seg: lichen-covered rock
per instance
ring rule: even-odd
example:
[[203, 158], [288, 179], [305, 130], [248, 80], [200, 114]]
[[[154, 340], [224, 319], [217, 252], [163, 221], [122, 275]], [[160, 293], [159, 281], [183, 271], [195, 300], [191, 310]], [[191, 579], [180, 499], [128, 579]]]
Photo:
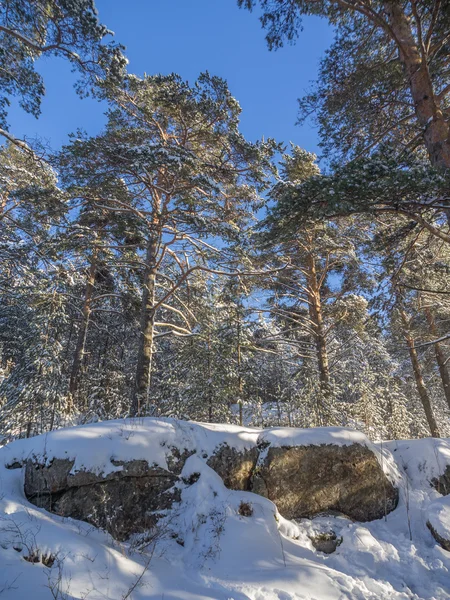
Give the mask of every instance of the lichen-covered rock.
[[180, 489], [172, 487], [177, 481], [177, 477], [173, 475], [159, 476], [148, 475], [140, 477], [135, 477], [131, 482], [129, 478], [111, 479], [103, 482], [81, 487], [73, 487], [54, 499], [52, 503], [51, 510], [57, 514], [83, 520], [108, 531], [115, 539], [124, 540], [134, 533], [140, 533], [151, 529], [155, 526], [162, 511], [172, 508], [173, 503], [180, 501]]
[[[74, 459], [53, 458], [48, 465], [43, 457], [28, 459], [25, 465], [25, 493], [29, 501], [42, 508], [63, 516], [83, 520], [106, 530], [118, 540], [125, 540], [132, 534], [142, 532], [154, 526], [159, 516], [180, 500], [180, 488], [177, 484], [191, 485], [196, 479], [187, 481], [180, 477], [185, 461], [192, 452], [186, 451], [181, 453], [175, 448], [171, 448], [166, 457], [168, 470], [155, 466], [151, 466], [144, 460], [120, 461], [111, 459], [112, 471], [106, 474], [83, 469], [74, 471]], [[238, 490], [249, 490], [251, 474], [257, 461], [258, 452], [256, 447], [241, 452], [223, 443], [209, 458], [207, 462], [222, 478], [228, 488]]]
[[170, 471], [154, 466], [149, 466], [146, 460], [135, 460], [126, 462], [111, 460], [112, 465], [117, 469], [105, 475], [83, 470], [72, 473], [74, 460], [54, 458], [48, 465], [35, 459], [28, 459], [25, 468], [25, 494], [31, 503], [62, 516], [83, 520], [106, 530], [116, 539], [125, 541], [131, 534], [143, 532], [154, 526], [162, 512], [171, 508], [174, 502], [178, 502], [180, 498], [180, 488], [175, 485], [180, 483], [180, 473], [189, 452], [168, 461]]
[[207, 461], [207, 465], [213, 469], [222, 479], [226, 487], [233, 490], [238, 490], [247, 491], [251, 489], [251, 478], [257, 462], [258, 456], [258, 450], [256, 446], [252, 448], [241, 451], [239, 451], [227, 444], [222, 444]]
[[276, 504], [280, 513], [287, 519], [309, 517], [328, 511], [337, 511], [355, 520], [366, 521], [380, 518], [394, 509], [398, 501], [398, 491], [386, 477], [374, 453], [368, 448], [360, 444], [341, 445], [323, 444], [292, 447], [269, 447], [264, 448], [252, 479], [252, 491], [268, 498]]

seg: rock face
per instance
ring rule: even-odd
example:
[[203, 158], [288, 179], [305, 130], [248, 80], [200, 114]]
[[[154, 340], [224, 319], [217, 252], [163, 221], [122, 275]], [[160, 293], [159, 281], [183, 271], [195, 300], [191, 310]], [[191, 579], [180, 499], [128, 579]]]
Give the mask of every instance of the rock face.
[[222, 444], [213, 455], [208, 458], [207, 465], [213, 469], [222, 479], [227, 488], [234, 490], [251, 491], [251, 478], [257, 463], [258, 457], [258, 449], [256, 447], [240, 452], [226, 444]]
[[26, 462], [25, 475], [25, 494], [30, 501], [38, 506], [62, 516], [83, 520], [106, 530], [116, 539], [124, 540], [134, 533], [140, 533], [152, 528], [158, 520], [158, 513], [171, 508], [174, 502], [180, 501], [180, 488], [175, 485], [181, 482], [180, 474], [187, 455], [177, 455], [169, 464], [169, 470], [149, 466], [145, 460], [135, 460], [127, 462], [113, 461], [114, 466], [122, 468], [105, 476], [86, 471], [71, 473], [74, 461], [66, 459], [54, 459], [47, 467], [30, 459]]
[[366, 521], [381, 518], [396, 507], [398, 500], [398, 491], [386, 478], [375, 455], [366, 447], [359, 444], [341, 446], [329, 445], [266, 448], [256, 468], [252, 483], [252, 491], [268, 498], [276, 504], [280, 513], [287, 519], [309, 517], [328, 511], [337, 511], [355, 520]]
[[[275, 503], [280, 513], [288, 519], [310, 517], [326, 512], [337, 512], [359, 521], [366, 521], [380, 518], [395, 508], [398, 500], [398, 491], [386, 478], [374, 453], [362, 443], [355, 442], [347, 445], [324, 443], [317, 445], [279, 445], [259, 438], [256, 430], [253, 446], [249, 444], [233, 447], [233, 439], [229, 434], [227, 443], [219, 441], [218, 446], [210, 445], [208, 452], [201, 450], [200, 444], [181, 445], [176, 437], [177, 447], [143, 437], [142, 442], [151, 457], [156, 449], [164, 448], [159, 464], [168, 464], [163, 468], [142, 460], [119, 461], [106, 459], [95, 472], [79, 467], [74, 470], [75, 460], [59, 458], [60, 454], [52, 453], [53, 460], [46, 460], [43, 455], [28, 459], [25, 464], [25, 494], [32, 503], [62, 516], [86, 521], [97, 527], [105, 529], [118, 540], [126, 540], [131, 534], [144, 532], [153, 527], [161, 515], [175, 508], [174, 504], [180, 501], [183, 487], [195, 484], [200, 473], [191, 473], [188, 479], [181, 476], [187, 458], [196, 453], [222, 478], [226, 487], [233, 490], [250, 491], [266, 497]], [[104, 452], [104, 441], [98, 441], [98, 452]], [[122, 436], [119, 443], [126, 444], [128, 439]], [[329, 433], [324, 431], [322, 436], [327, 441]], [[114, 443], [110, 450], [118, 450]]]

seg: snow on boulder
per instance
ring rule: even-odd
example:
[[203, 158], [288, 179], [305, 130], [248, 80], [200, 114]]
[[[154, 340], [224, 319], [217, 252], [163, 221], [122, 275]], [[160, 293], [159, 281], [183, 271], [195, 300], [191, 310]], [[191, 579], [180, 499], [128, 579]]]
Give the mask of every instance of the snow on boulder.
[[450, 496], [446, 496], [436, 500], [429, 505], [427, 511], [427, 525], [436, 541], [446, 550], [450, 552]]
[[351, 518], [364, 521], [380, 518], [396, 506], [398, 493], [383, 472], [375, 449], [363, 434], [343, 428], [296, 429], [280, 428], [264, 430], [227, 425], [213, 425], [165, 419], [145, 419], [105, 422], [55, 431], [39, 437], [15, 442], [5, 448], [10, 467], [25, 465], [25, 494], [31, 503], [62, 516], [83, 520], [106, 530], [116, 539], [123, 540], [135, 533], [141, 533], [154, 526], [158, 519], [178, 509], [183, 493], [202, 476], [201, 470], [188, 478], [182, 472], [187, 460], [195, 454], [196, 460], [218, 473], [228, 489], [251, 491], [267, 498], [276, 504], [280, 513], [287, 518], [310, 517], [325, 511], [338, 511]]
[[114, 466], [122, 468], [103, 476], [89, 471], [80, 471], [72, 474], [74, 460], [64, 459], [55, 459], [47, 466], [32, 459], [27, 460], [25, 472], [25, 494], [33, 504], [60, 515], [86, 521], [109, 532], [116, 539], [125, 540], [133, 533], [143, 532], [153, 528], [162, 512], [171, 508], [174, 502], [180, 501], [180, 472], [189, 453], [180, 454], [174, 449], [167, 469], [149, 465], [146, 460], [112, 461]]
[[358, 521], [377, 520], [394, 509], [398, 502], [398, 490], [388, 479], [382, 469], [374, 447], [362, 433], [343, 428], [300, 429], [281, 428], [269, 430], [259, 437], [260, 454], [252, 482], [252, 491], [268, 498], [277, 505], [279, 512], [287, 519], [310, 517], [325, 512], [336, 511]]
[[[248, 477], [245, 470], [248, 463], [247, 454], [255, 453], [258, 430], [229, 426], [189, 423], [172, 419], [155, 419], [147, 418], [99, 423], [55, 431], [29, 440], [18, 441], [8, 447], [11, 457], [7, 464], [14, 466], [25, 464], [25, 495], [33, 504], [62, 516], [85, 521], [106, 530], [116, 539], [125, 540], [131, 535], [149, 530], [180, 501], [182, 489], [195, 481], [195, 477], [187, 481], [181, 474], [187, 458], [196, 453], [204, 460], [211, 458], [228, 482], [245, 488]], [[222, 465], [229, 464], [232, 450], [234, 468], [225, 473]]]

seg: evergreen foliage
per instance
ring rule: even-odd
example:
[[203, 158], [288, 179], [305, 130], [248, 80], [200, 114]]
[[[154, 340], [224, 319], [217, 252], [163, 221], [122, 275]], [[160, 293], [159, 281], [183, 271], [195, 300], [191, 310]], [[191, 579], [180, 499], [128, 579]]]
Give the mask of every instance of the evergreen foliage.
[[[250, 143], [240, 131], [241, 108], [223, 79], [204, 72], [192, 85], [177, 75], [125, 76], [122, 47], [102, 43], [109, 30], [99, 23], [92, 0], [52, 0], [48, 2], [11, 0], [0, 8], [0, 126], [7, 141], [0, 149], [0, 431], [5, 439], [41, 433], [63, 425], [130, 416], [154, 415], [259, 426], [352, 425], [375, 439], [450, 434], [450, 276], [449, 186], [447, 165], [447, 81], [442, 58], [448, 42], [446, 6], [409, 4], [375, 3], [366, 15], [363, 2], [295, 0], [262, 0], [269, 44], [274, 48], [296, 36], [302, 14], [324, 15], [336, 26], [337, 38], [322, 66], [318, 88], [303, 101], [303, 107], [317, 107], [325, 151], [342, 161], [321, 173], [315, 156], [293, 144], [288, 152], [272, 138]], [[64, 56], [81, 72], [79, 91], [92, 91], [108, 103], [106, 127], [96, 136], [75, 132], [68, 145], [50, 155], [19, 142], [7, 133], [5, 120], [10, 97], [18, 97], [26, 111], [38, 116], [44, 84], [34, 70], [35, 59], [46, 53]], [[413, 118], [405, 118], [417, 91], [407, 75], [412, 64], [394, 33], [400, 22], [413, 36], [426, 33], [422, 55], [431, 57], [422, 79], [434, 89], [434, 119], [423, 123], [430, 106], [414, 106]]]
[[7, 129], [7, 112], [11, 97], [17, 97], [23, 109], [37, 117], [40, 113], [40, 107], [45, 88], [41, 75], [36, 70], [35, 61], [44, 54], [66, 58], [81, 75], [77, 85], [78, 91], [83, 94], [89, 93], [100, 79], [119, 80], [126, 63], [122, 46], [113, 42], [103, 43], [104, 38], [113, 33], [99, 22], [94, 0], [3, 0], [0, 6], [0, 128]]

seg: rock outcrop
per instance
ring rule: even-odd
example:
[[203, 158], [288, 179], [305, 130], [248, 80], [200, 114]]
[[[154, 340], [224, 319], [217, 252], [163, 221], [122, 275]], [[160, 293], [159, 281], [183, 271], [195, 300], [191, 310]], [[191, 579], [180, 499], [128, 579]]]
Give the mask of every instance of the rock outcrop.
[[[398, 491], [387, 478], [363, 434], [337, 428], [314, 430], [277, 429], [264, 431], [234, 428], [226, 429], [226, 436], [217, 435], [217, 428], [205, 433], [201, 424], [185, 424], [172, 421], [146, 419], [144, 423], [90, 425], [89, 429], [90, 449], [96, 447], [91, 456], [86, 449], [72, 450], [77, 443], [76, 429], [48, 435], [49, 450], [25, 460], [25, 494], [32, 503], [62, 516], [86, 521], [97, 527], [104, 528], [116, 539], [125, 540], [132, 534], [143, 532], [153, 527], [161, 516], [174, 509], [181, 498], [183, 488], [195, 484], [201, 474], [193, 473], [188, 478], [181, 476], [187, 457], [195, 454], [221, 477], [226, 487], [232, 490], [250, 491], [270, 499], [286, 519], [309, 517], [324, 513], [337, 512], [359, 521], [378, 519], [395, 508], [398, 500]], [[62, 458], [67, 451], [71, 447], [72, 458]], [[69, 435], [72, 446], [64, 446]], [[140, 456], [154, 457], [148, 460], [136, 459]], [[129, 459], [121, 461], [116, 458], [124, 456]], [[17, 466], [12, 459], [11, 466]]]
[[398, 491], [386, 477], [374, 453], [368, 447], [358, 444], [342, 446], [330, 444], [290, 447], [268, 447], [262, 453], [255, 471], [251, 487], [252, 491], [268, 498], [276, 504], [279, 511], [284, 517], [289, 519], [313, 516], [323, 512], [336, 511], [358, 521], [368, 521], [381, 518], [396, 507], [398, 500]]

